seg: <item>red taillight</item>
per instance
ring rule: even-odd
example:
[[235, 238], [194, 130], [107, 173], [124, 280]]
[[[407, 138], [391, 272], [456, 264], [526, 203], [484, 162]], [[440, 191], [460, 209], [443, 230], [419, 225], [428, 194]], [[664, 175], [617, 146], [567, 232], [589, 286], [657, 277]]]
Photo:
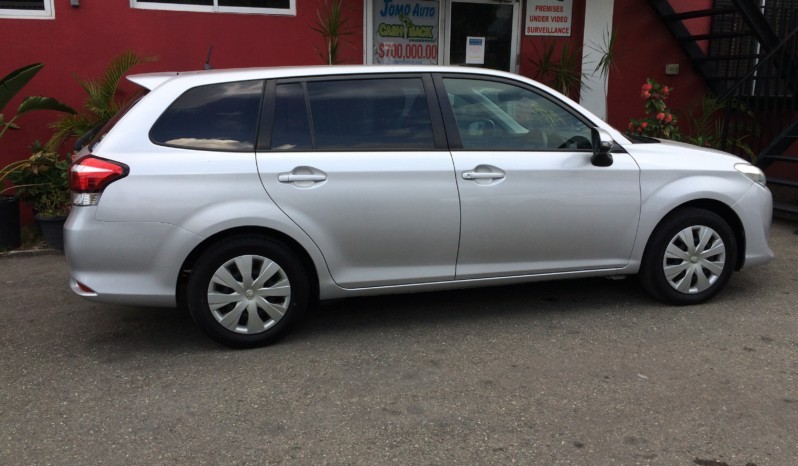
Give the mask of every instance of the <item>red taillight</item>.
[[127, 166], [121, 163], [97, 157], [92, 155], [88, 155], [79, 159], [72, 164], [69, 171], [69, 185], [71, 190], [75, 193], [99, 193], [110, 183], [126, 176], [129, 170]]

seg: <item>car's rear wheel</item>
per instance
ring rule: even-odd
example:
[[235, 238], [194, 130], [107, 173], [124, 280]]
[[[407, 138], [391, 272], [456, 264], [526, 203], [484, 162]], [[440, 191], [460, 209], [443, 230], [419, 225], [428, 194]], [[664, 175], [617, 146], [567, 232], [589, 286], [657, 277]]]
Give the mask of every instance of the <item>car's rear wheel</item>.
[[667, 303], [678, 305], [698, 304], [707, 300], [715, 295], [726, 285], [732, 274], [736, 263], [737, 253], [736, 238], [731, 228], [723, 218], [708, 210], [696, 208], [686, 208], [677, 211], [665, 218], [651, 236], [644, 255], [639, 276], [642, 286], [653, 296]]
[[229, 346], [242, 348], [266, 345], [282, 337], [307, 309], [310, 297], [310, 289], [307, 276], [301, 262], [291, 250], [281, 244], [264, 237], [254, 236], [241, 236], [228, 239], [205, 252], [195, 263], [186, 288], [186, 298], [192, 317], [205, 333], [218, 342]]

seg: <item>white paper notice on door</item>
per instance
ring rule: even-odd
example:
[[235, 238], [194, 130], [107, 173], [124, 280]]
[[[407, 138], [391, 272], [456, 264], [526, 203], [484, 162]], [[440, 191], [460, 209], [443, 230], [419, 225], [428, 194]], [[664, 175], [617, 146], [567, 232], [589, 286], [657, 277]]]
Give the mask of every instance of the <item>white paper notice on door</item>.
[[466, 47], [466, 64], [470, 64], [483, 65], [485, 56], [485, 37], [477, 37], [467, 36]]

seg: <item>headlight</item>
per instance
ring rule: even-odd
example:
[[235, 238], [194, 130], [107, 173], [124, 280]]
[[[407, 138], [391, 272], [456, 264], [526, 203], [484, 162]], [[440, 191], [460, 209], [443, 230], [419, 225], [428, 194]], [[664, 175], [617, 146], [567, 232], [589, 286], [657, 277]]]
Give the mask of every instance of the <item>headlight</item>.
[[766, 177], [764, 173], [758, 168], [750, 164], [746, 163], [735, 164], [735, 169], [753, 181], [763, 186], [766, 186]]

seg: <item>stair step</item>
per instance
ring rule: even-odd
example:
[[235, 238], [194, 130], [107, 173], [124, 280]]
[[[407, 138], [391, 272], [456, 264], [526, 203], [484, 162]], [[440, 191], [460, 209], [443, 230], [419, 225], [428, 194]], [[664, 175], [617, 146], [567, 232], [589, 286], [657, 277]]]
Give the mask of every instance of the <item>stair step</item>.
[[667, 21], [681, 21], [689, 19], [709, 17], [725, 14], [735, 13], [737, 11], [733, 8], [714, 8], [712, 9], [696, 10], [661, 16]]
[[779, 211], [793, 213], [798, 214], [798, 205], [784, 202], [774, 202], [773, 209]]
[[760, 159], [768, 159], [768, 161], [794, 163], [798, 163], [798, 157], [793, 157], [777, 155], [771, 155], [764, 154], [760, 155]]
[[694, 61], [698, 62], [721, 61], [728, 61], [751, 60], [764, 58], [767, 55], [763, 54], [750, 54], [746, 55], [725, 55], [709, 56], [696, 59]]
[[753, 37], [751, 33], [747, 32], [718, 32], [716, 33], [700, 34], [696, 35], [684, 36], [676, 37], [680, 40], [695, 41], [709, 40], [727, 38], [736, 38]]
[[744, 78], [749, 80], [749, 82], [754, 81], [774, 80], [781, 79], [779, 76], [766, 76], [760, 75], [755, 77], [745, 76], [707, 76], [707, 81], [732, 81], [736, 82], [741, 80]]
[[777, 178], [773, 178], [767, 177], [767, 183], [770, 184], [779, 186], [794, 187], [798, 188], [798, 181], [794, 180], [790, 180]]

